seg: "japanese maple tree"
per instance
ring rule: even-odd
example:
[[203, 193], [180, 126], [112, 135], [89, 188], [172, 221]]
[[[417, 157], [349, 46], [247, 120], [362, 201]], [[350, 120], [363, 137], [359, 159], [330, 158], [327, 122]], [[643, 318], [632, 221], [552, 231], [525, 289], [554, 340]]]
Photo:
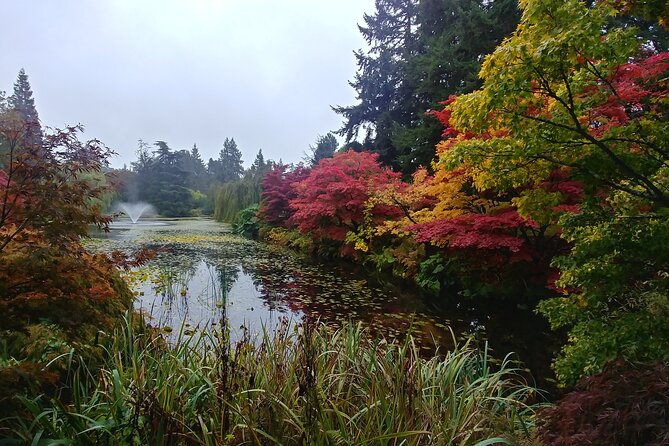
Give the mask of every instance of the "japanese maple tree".
[[[316, 239], [333, 241], [341, 243], [345, 241], [347, 233], [357, 231], [364, 221], [365, 205], [373, 192], [382, 188], [387, 184], [399, 180], [399, 174], [381, 166], [378, 162], [376, 154], [366, 152], [358, 153], [350, 150], [336, 155], [332, 158], [324, 159], [312, 169], [307, 178], [295, 184], [296, 197], [289, 202], [295, 212], [291, 220], [301, 232], [309, 234]], [[371, 206], [368, 211], [371, 218], [377, 222], [400, 215], [401, 211], [395, 206], [380, 204]]]
[[258, 217], [272, 225], [288, 227], [293, 211], [290, 205], [290, 201], [296, 197], [296, 193], [294, 184], [305, 179], [308, 175], [311, 169], [305, 167], [301, 164], [291, 169], [289, 165], [277, 164], [263, 176], [262, 183], [261, 201], [258, 213]]

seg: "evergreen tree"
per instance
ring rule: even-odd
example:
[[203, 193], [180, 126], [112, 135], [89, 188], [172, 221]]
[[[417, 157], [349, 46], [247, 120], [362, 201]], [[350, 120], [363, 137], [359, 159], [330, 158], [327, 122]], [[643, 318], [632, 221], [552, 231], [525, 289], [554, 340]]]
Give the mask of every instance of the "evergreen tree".
[[188, 190], [187, 177], [179, 162], [179, 155], [171, 150], [165, 141], [158, 141], [154, 144], [159, 148], [152, 155], [148, 155], [145, 147], [141, 147], [139, 153], [144, 159], [141, 164], [137, 163], [138, 168], [139, 198], [150, 203], [156, 207], [160, 214], [169, 217], [185, 216], [189, 215], [193, 205], [191, 192]]
[[189, 175], [191, 187], [197, 190], [204, 191], [207, 189], [208, 180], [207, 169], [202, 159], [196, 144], [194, 144], [191, 150], [189, 159], [190, 163], [190, 168]]
[[343, 126], [338, 132], [349, 142], [356, 138], [360, 129], [366, 128], [364, 148], [380, 153], [379, 161], [410, 174], [420, 165], [429, 166], [434, 156], [434, 147], [441, 137], [441, 125], [427, 113], [451, 95], [471, 91], [479, 86], [477, 74], [484, 56], [492, 51], [503, 38], [514, 30], [519, 18], [515, 0], [377, 0], [375, 15], [364, 15], [365, 25], [358, 27], [371, 48], [367, 53], [357, 52], [358, 72], [350, 86], [356, 89], [359, 103], [349, 107], [332, 107], [345, 118]]
[[29, 84], [28, 77], [23, 68], [19, 72], [17, 80], [14, 86], [14, 91], [12, 95], [9, 99], [9, 104], [12, 109], [17, 112], [25, 127], [24, 140], [24, 144], [35, 145], [41, 145], [42, 139], [42, 132], [37, 111], [34, 104], [33, 93]]
[[309, 156], [307, 161], [313, 166], [317, 165], [323, 158], [331, 158], [334, 154], [338, 147], [338, 143], [336, 137], [330, 132], [324, 136], [318, 136], [315, 146], [310, 146], [311, 155]]
[[391, 136], [395, 122], [406, 123], [410, 116], [413, 88], [406, 73], [407, 65], [417, 48], [416, 31], [418, 0], [375, 0], [376, 12], [372, 15], [364, 14], [364, 26], [358, 27], [370, 48], [368, 52], [355, 51], [359, 71], [350, 85], [356, 90], [359, 103], [352, 106], [337, 106], [332, 109], [343, 116], [345, 121], [343, 126], [337, 133], [345, 137], [347, 141], [355, 140], [361, 129], [366, 129], [366, 137], [374, 135], [374, 150], [380, 154], [379, 160], [387, 164], [395, 164], [397, 154]]
[[411, 78], [410, 84], [415, 87], [414, 95], [415, 101], [411, 119], [403, 123], [396, 123], [392, 137], [392, 144], [397, 148], [398, 158], [397, 162], [405, 173], [411, 173], [419, 166], [429, 166], [435, 154], [434, 150], [441, 137], [442, 126], [426, 111], [439, 109], [439, 103], [452, 95], [470, 92], [481, 86], [478, 74], [483, 58], [494, 50], [504, 37], [512, 33], [518, 23], [520, 15], [516, 0], [423, 0], [420, 5], [418, 16], [418, 35], [420, 50], [409, 62], [406, 75]]
[[265, 160], [261, 148], [258, 152], [254, 161], [249, 170], [254, 176], [261, 175], [267, 170], [268, 164]]
[[194, 172], [200, 175], [204, 174], [206, 172], [206, 168], [199, 152], [199, 149], [195, 143], [192, 148], [190, 153], [192, 158], [194, 162]]
[[223, 145], [223, 149], [220, 151], [219, 158], [216, 162], [219, 164], [214, 167], [215, 179], [222, 183], [238, 180], [242, 175], [244, 171], [243, 167], [242, 154], [233, 138], [226, 138]]

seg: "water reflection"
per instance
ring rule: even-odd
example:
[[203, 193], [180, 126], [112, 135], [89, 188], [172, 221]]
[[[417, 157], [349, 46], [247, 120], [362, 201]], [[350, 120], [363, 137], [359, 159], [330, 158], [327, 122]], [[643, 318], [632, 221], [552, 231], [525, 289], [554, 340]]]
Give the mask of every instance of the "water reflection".
[[145, 267], [146, 277], [137, 287], [138, 297], [136, 305], [152, 317], [152, 323], [165, 329], [167, 336], [175, 336], [182, 328], [188, 333], [220, 325], [224, 321], [228, 321], [233, 339], [242, 335], [245, 327], [253, 335], [261, 332], [263, 327], [273, 331], [283, 316], [295, 323], [308, 319], [335, 325], [347, 320], [358, 321], [389, 338], [402, 338], [410, 330], [424, 350], [447, 349], [453, 344], [453, 334], [489, 340], [498, 359], [512, 350], [541, 376], [549, 376], [551, 350], [547, 324], [531, 312], [505, 306], [499, 301], [491, 300], [488, 308], [430, 300], [410, 289], [401, 289], [398, 285], [384, 286], [362, 275], [335, 265], [326, 266], [309, 263], [289, 252], [222, 233], [220, 225], [206, 220], [168, 221], [166, 226], [150, 226], [125, 228], [107, 237], [102, 249], [129, 249], [142, 242], [163, 249], [155, 260]]
[[157, 260], [144, 281], [137, 288], [139, 294], [135, 306], [148, 315], [152, 324], [165, 329], [169, 336], [174, 337], [182, 329], [188, 334], [198, 330], [205, 330], [218, 325], [223, 321], [227, 321], [232, 331], [233, 338], [239, 337], [244, 330], [249, 330], [252, 334], [261, 333], [263, 326], [271, 330], [275, 328], [281, 315], [290, 315], [294, 322], [301, 320], [301, 314], [291, 310], [289, 306], [276, 297], [276, 293], [265, 292], [261, 280], [247, 268], [243, 268], [241, 264], [217, 263], [208, 258], [198, 258], [178, 256], [182, 263], [174, 266], [168, 253]]

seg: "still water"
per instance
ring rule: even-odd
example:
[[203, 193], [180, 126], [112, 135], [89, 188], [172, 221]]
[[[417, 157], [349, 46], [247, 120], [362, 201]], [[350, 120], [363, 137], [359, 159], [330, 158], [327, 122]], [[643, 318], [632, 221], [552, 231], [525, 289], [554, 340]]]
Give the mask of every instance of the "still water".
[[493, 308], [482, 308], [451, 301], [436, 301], [409, 288], [377, 281], [342, 265], [325, 265], [311, 262], [289, 251], [238, 237], [229, 233], [229, 227], [206, 219], [141, 220], [136, 224], [121, 220], [112, 224], [110, 233], [98, 235], [91, 243], [95, 249], [108, 251], [116, 249], [130, 252], [142, 245], [157, 250], [157, 257], [146, 265], [131, 273], [129, 277], [137, 296], [135, 306], [149, 316], [152, 324], [162, 329], [168, 339], [180, 332], [189, 334], [219, 326], [226, 320], [235, 338], [246, 332], [252, 336], [261, 333], [264, 327], [270, 332], [285, 318], [294, 325], [306, 320], [335, 325], [348, 320], [361, 323], [388, 338], [401, 338], [410, 330], [426, 353], [453, 346], [453, 338], [470, 338], [477, 342], [488, 342], [496, 357], [502, 358], [511, 351], [539, 376], [550, 377], [548, 366], [555, 347], [545, 322], [529, 310], [494, 303]]

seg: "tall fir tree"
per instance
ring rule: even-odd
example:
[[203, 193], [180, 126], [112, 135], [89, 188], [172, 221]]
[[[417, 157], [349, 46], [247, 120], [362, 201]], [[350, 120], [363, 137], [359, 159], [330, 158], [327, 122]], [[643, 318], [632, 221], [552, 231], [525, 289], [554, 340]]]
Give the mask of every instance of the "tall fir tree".
[[356, 139], [360, 131], [365, 129], [365, 137], [374, 137], [374, 150], [380, 154], [379, 159], [386, 164], [397, 166], [397, 152], [392, 143], [392, 131], [396, 122], [405, 123], [410, 117], [407, 111], [411, 109], [413, 86], [409, 84], [410, 80], [406, 75], [407, 65], [417, 50], [416, 31], [418, 0], [376, 0], [374, 14], [364, 14], [364, 24], [358, 27], [369, 47], [367, 53], [360, 50], [355, 52], [358, 68], [358, 72], [350, 85], [356, 90], [359, 103], [352, 106], [337, 106], [332, 109], [344, 117], [344, 124], [337, 133], [345, 137], [348, 142]]
[[215, 175], [215, 179], [220, 182], [223, 183], [234, 181], [240, 179], [244, 171], [243, 166], [242, 154], [233, 138], [226, 138], [224, 142], [222, 150], [220, 151], [219, 158], [216, 162], [217, 163]]
[[441, 137], [441, 125], [427, 113], [451, 95], [470, 91], [479, 86], [477, 74], [484, 56], [492, 51], [503, 38], [514, 30], [519, 18], [515, 0], [377, 0], [375, 14], [364, 16], [365, 26], [359, 27], [370, 48], [366, 53], [359, 51], [355, 53], [358, 61], [358, 72], [350, 85], [357, 91], [358, 105], [332, 108], [344, 117], [344, 123], [338, 133], [346, 138], [348, 144], [355, 139], [362, 128], [366, 129], [363, 148], [380, 153], [379, 160], [409, 175], [419, 166], [429, 166], [434, 156], [434, 147]]
[[403, 123], [399, 121], [393, 130], [392, 141], [398, 152], [397, 162], [405, 173], [411, 173], [419, 166], [430, 166], [435, 154], [435, 147], [441, 138], [442, 127], [428, 111], [440, 108], [438, 104], [452, 95], [467, 93], [479, 88], [481, 84], [478, 74], [485, 55], [492, 53], [498, 44], [515, 29], [520, 17], [516, 0], [422, 0], [418, 13], [418, 31], [419, 49], [408, 65], [406, 74], [411, 80], [407, 83], [414, 86], [414, 109], [411, 113], [411, 119]]
[[255, 159], [249, 170], [255, 175], [264, 173], [266, 171], [268, 164], [265, 160], [264, 156], [260, 148]]
[[11, 109], [17, 112], [24, 125], [24, 144], [34, 145], [41, 145], [43, 135], [39, 121], [39, 117], [34, 102], [33, 95], [27, 75], [23, 67], [19, 72], [17, 79], [14, 85], [14, 91], [12, 95], [9, 99], [9, 105]]

